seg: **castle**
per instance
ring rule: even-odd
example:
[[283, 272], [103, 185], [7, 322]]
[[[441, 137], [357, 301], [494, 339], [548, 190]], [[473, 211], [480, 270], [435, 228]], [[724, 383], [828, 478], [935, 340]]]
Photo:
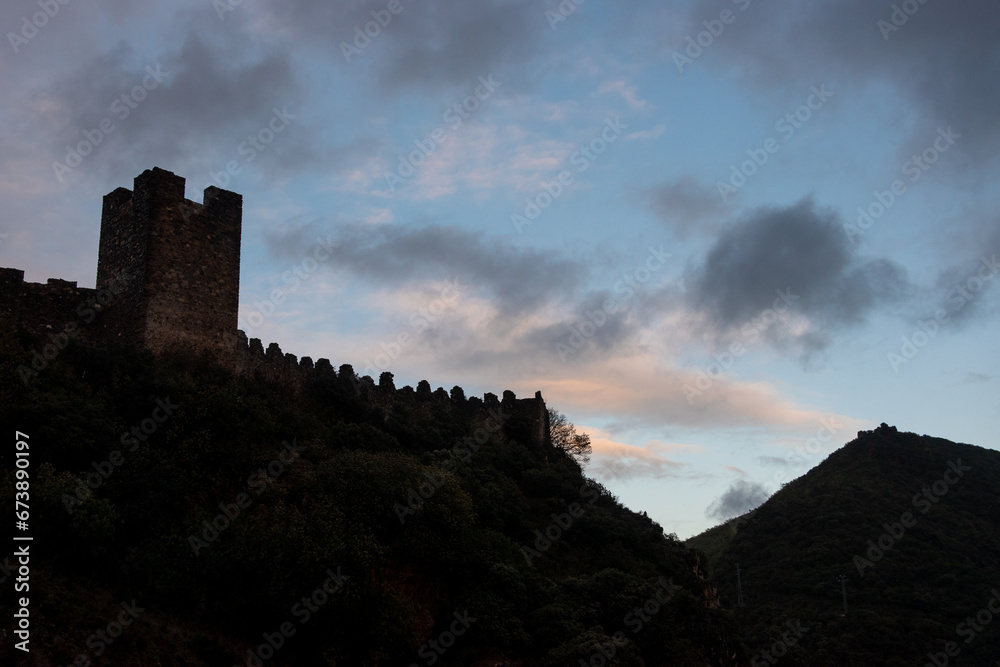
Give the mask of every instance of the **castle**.
[[[185, 199], [185, 179], [155, 166], [135, 178], [132, 191], [121, 187], [103, 197], [96, 288], [80, 288], [76, 282], [50, 278], [45, 284], [24, 282], [24, 270], [0, 267], [0, 316], [9, 326], [39, 336], [41, 348], [18, 371], [25, 384], [73, 339], [96, 343], [112, 341], [162, 354], [173, 351], [208, 353], [239, 375], [279, 383], [297, 391], [311, 374], [337, 375], [330, 362], [282, 353], [277, 343], [271, 343], [265, 351], [259, 338], [250, 339], [238, 328], [242, 195], [212, 186], [205, 188], [202, 204]], [[539, 391], [532, 399], [516, 399], [513, 393], [505, 390], [502, 403], [506, 411], [517, 414], [529, 440], [539, 444], [549, 442], [548, 411]], [[374, 399], [396, 389], [390, 379], [380, 378], [378, 387], [370, 376], [357, 378], [351, 365], [342, 365], [338, 376], [351, 381], [359, 394]], [[487, 393], [482, 401], [485, 408], [502, 405], [495, 395]]]
[[157, 167], [134, 178], [134, 189], [119, 188], [103, 197], [96, 289], [80, 288], [73, 282], [50, 278], [46, 284], [26, 283], [22, 269], [0, 268], [0, 315], [16, 328], [48, 336], [51, 345], [66, 337], [91, 341], [113, 340], [159, 353], [176, 348], [198, 351], [232, 352], [237, 329], [242, 207], [242, 195], [212, 187], [206, 188], [202, 205], [184, 198], [185, 179]]

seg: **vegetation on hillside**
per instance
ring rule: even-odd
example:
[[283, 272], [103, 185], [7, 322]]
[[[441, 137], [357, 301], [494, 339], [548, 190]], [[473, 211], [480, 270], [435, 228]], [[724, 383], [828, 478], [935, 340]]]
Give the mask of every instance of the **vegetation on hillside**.
[[[1000, 615], [987, 609], [1000, 587], [1000, 452], [909, 433], [885, 425], [872, 432], [864, 432], [805, 475], [786, 485], [759, 508], [687, 541], [705, 554], [725, 608], [734, 608], [745, 642], [760, 664], [770, 664], [760, 655], [788, 635], [789, 622], [809, 628], [780, 659], [782, 665], [836, 666], [931, 664], [929, 654], [936, 656], [940, 664], [990, 666], [1000, 664]], [[740, 564], [745, 607], [737, 608], [736, 563]], [[840, 576], [845, 576], [848, 611], [845, 617]], [[952, 656], [944, 652], [953, 641]], [[1000, 595], [992, 606], [1000, 610]]]
[[[745, 650], [698, 568], [698, 554], [665, 534], [658, 524], [623, 507], [603, 486], [583, 476], [576, 459], [589, 449], [568, 424], [569, 447], [531, 446], [514, 438], [519, 427], [487, 412], [478, 398], [465, 398], [463, 390], [396, 389], [381, 381], [374, 398], [358, 396], [353, 368], [310, 382], [299, 394], [261, 381], [240, 380], [207, 358], [154, 358], [134, 350], [71, 344], [25, 387], [14, 372], [38, 341], [7, 334], [0, 342], [3, 423], [31, 435], [32, 652], [28, 658], [3, 641], [1, 664], [316, 665], [578, 665], [747, 665]], [[11, 464], [2, 473], [4, 497], [11, 502], [15, 485]], [[11, 619], [10, 599], [5, 596], [0, 613]]]

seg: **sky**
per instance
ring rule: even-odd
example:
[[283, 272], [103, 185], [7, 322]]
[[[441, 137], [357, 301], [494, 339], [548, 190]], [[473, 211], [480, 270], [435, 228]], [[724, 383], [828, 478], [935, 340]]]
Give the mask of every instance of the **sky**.
[[0, 87], [0, 265], [24, 269], [29, 282], [57, 278], [95, 285], [102, 196], [156, 165], [186, 178], [186, 197], [198, 202], [210, 184], [244, 195], [239, 327], [296, 355], [352, 364], [362, 376], [393, 372], [396, 385], [462, 386], [467, 394], [536, 392], [593, 439], [593, 456], [586, 470], [626, 503], [684, 539], [745, 510], [882, 421], [902, 429], [1000, 450], [1000, 265], [1000, 9], [995, 2], [928, 0], [633, 2], [570, 0], [177, 1], [7, 0], [0, 7]]

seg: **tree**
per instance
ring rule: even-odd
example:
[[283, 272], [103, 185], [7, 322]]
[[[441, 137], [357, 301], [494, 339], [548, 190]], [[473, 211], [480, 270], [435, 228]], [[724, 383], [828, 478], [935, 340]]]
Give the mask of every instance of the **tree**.
[[577, 433], [574, 425], [568, 421], [565, 415], [553, 409], [548, 409], [549, 417], [550, 433], [552, 445], [563, 450], [579, 463], [584, 464], [589, 462], [592, 451], [590, 436], [585, 433]]

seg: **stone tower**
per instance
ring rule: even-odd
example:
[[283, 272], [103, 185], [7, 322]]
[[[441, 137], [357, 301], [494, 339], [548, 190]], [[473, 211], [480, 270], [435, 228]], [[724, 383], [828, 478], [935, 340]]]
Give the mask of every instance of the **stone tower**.
[[175, 348], [200, 351], [230, 350], [238, 324], [242, 195], [211, 186], [205, 189], [202, 204], [185, 199], [185, 178], [155, 167], [135, 177], [133, 191], [121, 187], [104, 196], [96, 288], [116, 294], [104, 313], [103, 328], [107, 335], [158, 353]]

